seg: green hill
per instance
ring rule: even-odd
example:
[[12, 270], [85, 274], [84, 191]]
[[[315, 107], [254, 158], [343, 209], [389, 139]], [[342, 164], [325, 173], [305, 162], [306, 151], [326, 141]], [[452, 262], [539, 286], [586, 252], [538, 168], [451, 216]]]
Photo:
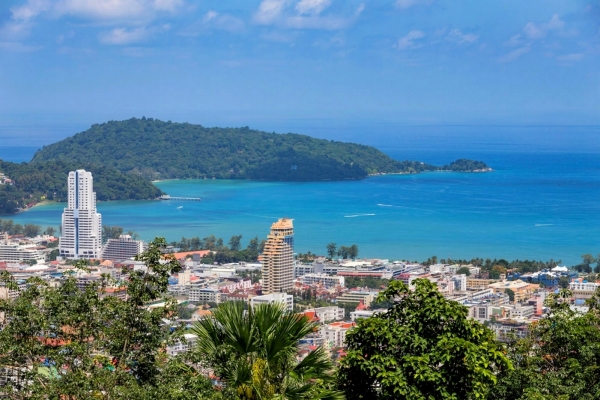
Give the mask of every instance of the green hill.
[[32, 159], [33, 164], [53, 160], [67, 160], [71, 162], [89, 162], [113, 167], [123, 172], [139, 174], [149, 179], [194, 178], [248, 179], [294, 181], [359, 179], [378, 173], [413, 173], [440, 169], [434, 166], [413, 161], [396, 161], [371, 146], [312, 138], [306, 135], [269, 133], [247, 128], [207, 128], [200, 125], [166, 122], [148, 118], [134, 119], [93, 125], [90, 129], [39, 150]]
[[67, 201], [67, 177], [69, 172], [78, 169], [85, 169], [92, 172], [94, 180], [94, 189], [98, 200], [133, 200], [152, 199], [161, 195], [162, 191], [141, 176], [123, 173], [112, 167], [98, 165], [94, 165], [88, 162], [80, 163], [61, 161], [53, 161], [34, 163], [13, 163], [0, 160], [0, 171], [14, 181], [13, 185], [0, 185], [0, 214], [12, 214], [28, 205], [37, 203], [42, 200], [59, 201]]

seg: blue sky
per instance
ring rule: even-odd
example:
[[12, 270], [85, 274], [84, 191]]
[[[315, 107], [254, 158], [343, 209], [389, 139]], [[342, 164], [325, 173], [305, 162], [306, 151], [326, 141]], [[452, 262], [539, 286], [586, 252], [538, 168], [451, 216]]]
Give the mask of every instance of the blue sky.
[[600, 125], [600, 2], [536, 0], [471, 1], [411, 0], [382, 1], [356, 0], [266, 0], [260, 1], [144, 0], [2, 0], [0, 7], [0, 118], [5, 122], [39, 121], [89, 123], [140, 116], [208, 124], [264, 126], [260, 121], [295, 120], [373, 121], [406, 124], [467, 124]]

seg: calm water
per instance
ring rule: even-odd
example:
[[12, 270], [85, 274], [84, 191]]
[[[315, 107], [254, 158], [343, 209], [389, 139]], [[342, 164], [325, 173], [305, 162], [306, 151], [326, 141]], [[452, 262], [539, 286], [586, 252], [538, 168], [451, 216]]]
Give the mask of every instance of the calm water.
[[[405, 139], [380, 133], [365, 138], [364, 143], [378, 144], [380, 149], [399, 159], [409, 158], [440, 164], [462, 157], [483, 160], [495, 169], [493, 173], [475, 174], [449, 173], [431, 173], [416, 175], [389, 175], [348, 182], [280, 183], [241, 181], [169, 181], [157, 183], [162, 189], [173, 196], [202, 197], [202, 202], [149, 201], [100, 203], [98, 207], [106, 225], [117, 225], [136, 231], [146, 240], [158, 235], [174, 241], [182, 237], [215, 235], [226, 240], [232, 235], [242, 233], [244, 243], [254, 235], [264, 238], [275, 218], [286, 216], [295, 219], [296, 251], [324, 253], [326, 244], [332, 242], [342, 245], [358, 244], [360, 256], [398, 259], [423, 260], [433, 255], [443, 258], [501, 257], [509, 259], [559, 259], [568, 264], [576, 264], [583, 253], [600, 254], [600, 142], [597, 129], [567, 130], [572, 140], [554, 131], [536, 147], [532, 137], [522, 138], [523, 132], [513, 129], [496, 131], [493, 139], [454, 129], [455, 134], [444, 137], [440, 130]], [[42, 205], [12, 218], [17, 222], [59, 226], [63, 204]], [[6, 158], [7, 147], [0, 149], [0, 158]], [[24, 147], [19, 147], [24, 155], [29, 151]]]

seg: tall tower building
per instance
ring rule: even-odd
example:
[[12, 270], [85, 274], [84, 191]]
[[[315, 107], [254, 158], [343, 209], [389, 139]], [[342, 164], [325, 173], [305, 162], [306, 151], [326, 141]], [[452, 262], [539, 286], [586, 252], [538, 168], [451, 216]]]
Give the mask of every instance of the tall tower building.
[[263, 253], [259, 259], [262, 263], [263, 289], [263, 294], [278, 293], [282, 293], [292, 289], [293, 285], [293, 258], [294, 236], [292, 219], [283, 218], [272, 224], [271, 231], [267, 238]]
[[60, 255], [66, 258], [75, 259], [89, 259], [100, 258], [102, 247], [102, 225], [101, 216], [96, 209], [96, 194], [93, 190], [93, 181], [92, 174], [84, 170], [78, 170], [69, 172], [68, 181], [68, 203], [62, 215], [62, 232], [59, 243]]

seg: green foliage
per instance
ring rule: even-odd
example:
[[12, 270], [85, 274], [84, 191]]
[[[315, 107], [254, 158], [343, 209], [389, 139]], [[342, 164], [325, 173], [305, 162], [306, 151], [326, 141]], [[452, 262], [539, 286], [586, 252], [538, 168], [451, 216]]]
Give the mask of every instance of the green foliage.
[[31, 238], [37, 236], [41, 231], [41, 227], [37, 225], [31, 224], [27, 224], [23, 226], [19, 224], [14, 224], [14, 221], [9, 219], [0, 220], [0, 232], [5, 232], [11, 235], [19, 234], [23, 234], [27, 237]]
[[337, 247], [336, 243], [332, 243], [334, 242], [330, 243], [326, 246], [327, 252], [328, 255], [330, 259], [334, 259], [333, 258], [337, 253]]
[[499, 375], [499, 381], [489, 398], [493, 400], [559, 399], [574, 400], [600, 399], [600, 314], [597, 307], [600, 302], [600, 291], [589, 301], [590, 311], [582, 314], [571, 310], [567, 300], [571, 295], [569, 291], [564, 289], [557, 294], [551, 294], [547, 301], [550, 311], [548, 316], [530, 325], [529, 336], [524, 339], [511, 341], [507, 347], [508, 355], [515, 367], [513, 371], [505, 371]]
[[[173, 302], [164, 307], [150, 310], [145, 307], [147, 302], [159, 300], [166, 291], [170, 274], [181, 268], [175, 260], [163, 260], [161, 250], [166, 244], [164, 239], [157, 239], [150, 243], [149, 250], [138, 257], [149, 270], [130, 272], [126, 285], [128, 298], [124, 301], [112, 296], [100, 296], [108, 284], [115, 284], [105, 275], [99, 283], [90, 284], [80, 291], [74, 274], [67, 276], [60, 288], [53, 288], [40, 278], [30, 278], [25, 289], [21, 290], [17, 299], [0, 299], [0, 312], [3, 316], [0, 334], [0, 365], [21, 370], [21, 380], [2, 388], [3, 394], [16, 399], [45, 399], [49, 398], [80, 399], [148, 399], [152, 398], [177, 399], [190, 399], [190, 395], [182, 392], [183, 388], [203, 390], [207, 399], [215, 394], [207, 379], [187, 367], [178, 359], [167, 359], [162, 349], [169, 339], [169, 326], [162, 321], [171, 319], [175, 310]], [[13, 289], [17, 289], [14, 279], [7, 273], [2, 273], [3, 284]], [[77, 267], [86, 269], [80, 262]]]
[[463, 274], [469, 276], [470, 276], [470, 271], [468, 267], [461, 267], [455, 272], [458, 274]]
[[423, 279], [416, 279], [414, 292], [401, 281], [392, 281], [388, 289], [380, 294], [378, 300], [392, 302], [393, 306], [385, 313], [358, 321], [358, 326], [347, 334], [348, 354], [341, 362], [338, 379], [339, 386], [343, 389], [348, 399], [464, 399], [485, 398], [496, 381], [496, 373], [510, 368], [510, 363], [504, 355], [500, 346], [495, 340], [493, 332], [477, 322], [468, 318], [467, 308], [444, 298], [438, 291], [433, 283]]
[[465, 159], [459, 159], [453, 162], [452, 161], [449, 165], [445, 165], [440, 169], [458, 172], [473, 171], [484, 171], [489, 168], [486, 164], [480, 161], [477, 161]]
[[373, 277], [345, 277], [345, 286], [349, 288], [362, 287], [366, 287], [372, 289], [379, 289], [383, 286], [384, 287], [388, 287], [390, 280], [388, 279], [384, 279]]
[[149, 179], [184, 178], [209, 178], [299, 181], [359, 179], [371, 174], [384, 173], [414, 173], [437, 170], [438, 167], [415, 161], [396, 161], [375, 148], [363, 145], [318, 139], [298, 134], [276, 134], [243, 128], [211, 128], [185, 123], [164, 122], [150, 118], [123, 120], [94, 125], [88, 130], [46, 147], [37, 152], [32, 161], [38, 163], [53, 160], [68, 160], [76, 162], [92, 162], [113, 167], [123, 172], [131, 172], [142, 175]]
[[355, 244], [350, 245], [352, 246], [340, 246], [337, 253], [340, 256], [344, 259], [351, 258], [351, 259], [355, 259], [358, 255], [359, 250], [357, 245]]
[[308, 399], [341, 398], [340, 394], [327, 388], [333, 379], [331, 375], [332, 365], [324, 350], [320, 348], [312, 352], [299, 363], [296, 359], [298, 341], [317, 328], [317, 324], [310, 322], [305, 316], [286, 312], [283, 305], [278, 303], [261, 305], [246, 310], [241, 302], [225, 302], [213, 311], [213, 318], [204, 319], [196, 323], [192, 330], [198, 337], [195, 361], [206, 368], [210, 368], [241, 399], [270, 399], [274, 398], [297, 399]]
[[17, 164], [0, 160], [0, 170], [13, 179], [15, 185], [0, 185], [0, 214], [12, 214], [30, 204], [35, 204], [42, 200], [57, 201], [66, 201], [68, 192], [67, 187], [67, 178], [70, 171], [83, 168], [93, 173], [94, 179], [94, 189], [98, 200], [130, 200], [153, 199], [163, 194], [160, 190], [138, 174], [129, 174], [121, 172], [115, 168], [103, 165], [102, 160], [97, 160], [94, 165], [91, 159], [83, 159], [76, 161], [65, 158], [59, 161], [51, 160], [46, 162], [26, 163]]
[[513, 290], [511, 289], [507, 289], [503, 292], [509, 296], [509, 300], [510, 302], [514, 302], [515, 294]]

